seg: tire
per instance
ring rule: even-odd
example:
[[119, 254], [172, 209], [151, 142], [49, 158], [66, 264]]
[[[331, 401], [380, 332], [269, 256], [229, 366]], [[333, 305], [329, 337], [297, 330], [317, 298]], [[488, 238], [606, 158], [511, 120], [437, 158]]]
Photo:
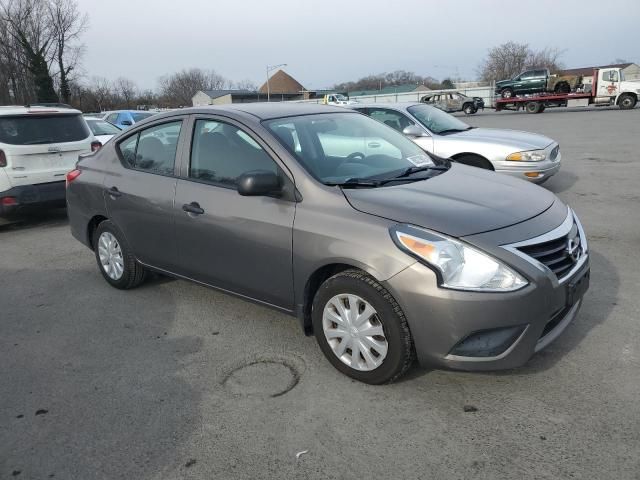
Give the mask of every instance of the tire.
[[[99, 224], [94, 233], [93, 240], [94, 250], [97, 264], [100, 271], [107, 282], [112, 286], [119, 289], [129, 289], [137, 287], [145, 280], [147, 272], [145, 268], [137, 262], [131, 251], [122, 233], [112, 222], [105, 220]], [[110, 254], [109, 266], [105, 266], [100, 255], [106, 253]], [[118, 260], [117, 250], [119, 249], [120, 253], [120, 258], [121, 268], [117, 268]], [[117, 243], [115, 244], [107, 242], [112, 239]]]
[[[320, 348], [331, 364], [340, 372], [356, 380], [370, 384], [381, 384], [393, 382], [404, 374], [412, 365], [415, 355], [412, 338], [407, 321], [401, 308], [391, 294], [379, 283], [364, 272], [354, 269], [341, 272], [326, 280], [321, 286], [315, 296], [312, 308], [312, 319], [314, 332]], [[358, 299], [356, 304], [360, 313], [366, 312], [365, 303], [376, 312], [359, 327], [370, 331], [374, 328], [382, 331], [382, 335], [365, 336], [365, 340], [359, 340], [358, 334], [348, 334], [340, 338], [336, 338], [336, 332], [354, 331], [353, 323], [341, 324], [332, 321], [339, 312], [334, 306], [345, 296], [350, 296], [347, 312], [352, 308], [351, 300]], [[360, 349], [355, 368], [352, 364], [353, 345]], [[367, 351], [367, 356], [377, 362], [382, 362], [374, 366], [366, 360], [364, 351]], [[341, 359], [333, 348], [339, 351], [345, 341]], [[330, 342], [325, 331], [325, 324], [328, 332], [334, 332]], [[374, 345], [386, 343], [386, 351]]]
[[554, 93], [564, 94], [569, 93], [570, 93], [571, 89], [570, 85], [566, 82], [563, 81], [554, 86]]
[[473, 104], [468, 103], [463, 106], [463, 112], [467, 115], [475, 114], [477, 111]]
[[632, 95], [628, 94], [624, 93], [626, 94], [622, 94], [618, 100], [618, 104], [620, 109], [625, 110], [633, 109], [637, 103], [637, 99]]
[[479, 155], [471, 154], [464, 154], [459, 156], [451, 159], [457, 163], [493, 171], [494, 169], [492, 164], [488, 160], [483, 157]]
[[501, 97], [504, 98], [510, 98], [514, 97], [514, 93], [513, 89], [509, 88], [506, 88], [501, 91]]
[[525, 109], [527, 113], [531, 113], [533, 114], [540, 113], [541, 106], [540, 102], [530, 101], [525, 104]]

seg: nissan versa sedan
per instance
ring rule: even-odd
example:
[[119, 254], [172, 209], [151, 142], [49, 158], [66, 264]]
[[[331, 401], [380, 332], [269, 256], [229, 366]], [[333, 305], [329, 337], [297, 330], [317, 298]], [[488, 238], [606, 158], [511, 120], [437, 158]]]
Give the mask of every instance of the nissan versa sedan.
[[[83, 156], [66, 180], [71, 233], [92, 250], [103, 278], [114, 287], [125, 290], [141, 284], [150, 270], [220, 289], [298, 317], [302, 332], [315, 336], [322, 352], [336, 369], [355, 379], [374, 384], [394, 381], [408, 369], [416, 356], [421, 365], [469, 370], [513, 368], [520, 365], [559, 336], [575, 318], [589, 284], [589, 257], [585, 234], [576, 214], [549, 191], [518, 179], [459, 164], [426, 153], [409, 139], [383, 124], [345, 108], [303, 104], [274, 104], [262, 103], [186, 109], [154, 116], [117, 135], [96, 153]], [[158, 135], [166, 130], [178, 135]]]
[[367, 105], [361, 104], [351, 107], [405, 134], [424, 149], [439, 156], [450, 158], [456, 162], [496, 171], [540, 184], [546, 181], [560, 170], [561, 156], [558, 143], [547, 137], [537, 134], [512, 130], [471, 127], [457, 118], [437, 108], [421, 103], [380, 103]]

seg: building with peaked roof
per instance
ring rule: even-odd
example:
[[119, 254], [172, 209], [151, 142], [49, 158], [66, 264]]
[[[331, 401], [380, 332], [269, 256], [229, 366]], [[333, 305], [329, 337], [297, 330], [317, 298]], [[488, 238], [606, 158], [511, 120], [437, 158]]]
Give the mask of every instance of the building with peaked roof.
[[268, 86], [266, 81], [257, 91], [264, 95], [270, 94], [271, 100], [277, 101], [286, 100], [297, 100], [309, 98], [308, 92], [303, 85], [281, 69], [278, 69], [273, 75], [269, 77]]

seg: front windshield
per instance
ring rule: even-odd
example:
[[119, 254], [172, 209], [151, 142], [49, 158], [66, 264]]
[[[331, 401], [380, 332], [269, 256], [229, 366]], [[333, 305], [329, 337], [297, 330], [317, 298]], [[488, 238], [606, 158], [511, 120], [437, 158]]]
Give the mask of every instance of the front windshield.
[[347, 97], [341, 94], [337, 94], [336, 97], [337, 100], [340, 101], [347, 101], [348, 99]]
[[118, 134], [121, 130], [117, 127], [112, 124], [102, 120], [94, 120], [86, 119], [93, 134], [97, 136], [100, 135], [114, 135]]
[[453, 133], [468, 130], [472, 127], [461, 121], [455, 117], [436, 108], [426, 105], [416, 105], [408, 108], [408, 110], [420, 123], [433, 133], [438, 134], [442, 134]]
[[411, 167], [435, 167], [434, 160], [412, 141], [385, 125], [358, 113], [334, 113], [282, 118], [265, 122], [265, 124], [283, 146], [293, 154], [301, 165], [315, 177], [325, 184], [339, 184], [356, 179], [384, 179], [404, 171]]

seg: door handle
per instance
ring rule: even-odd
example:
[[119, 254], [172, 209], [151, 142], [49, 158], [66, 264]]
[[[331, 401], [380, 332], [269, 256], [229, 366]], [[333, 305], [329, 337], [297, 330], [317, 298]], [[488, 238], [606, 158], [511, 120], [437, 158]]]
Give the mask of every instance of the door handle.
[[107, 188], [107, 193], [112, 197], [116, 198], [122, 196], [122, 194], [118, 189], [118, 188], [114, 186], [108, 189]]
[[183, 211], [184, 211], [190, 214], [199, 215], [203, 214], [206, 212], [200, 206], [197, 202], [192, 202], [189, 204], [184, 204], [182, 207]]

